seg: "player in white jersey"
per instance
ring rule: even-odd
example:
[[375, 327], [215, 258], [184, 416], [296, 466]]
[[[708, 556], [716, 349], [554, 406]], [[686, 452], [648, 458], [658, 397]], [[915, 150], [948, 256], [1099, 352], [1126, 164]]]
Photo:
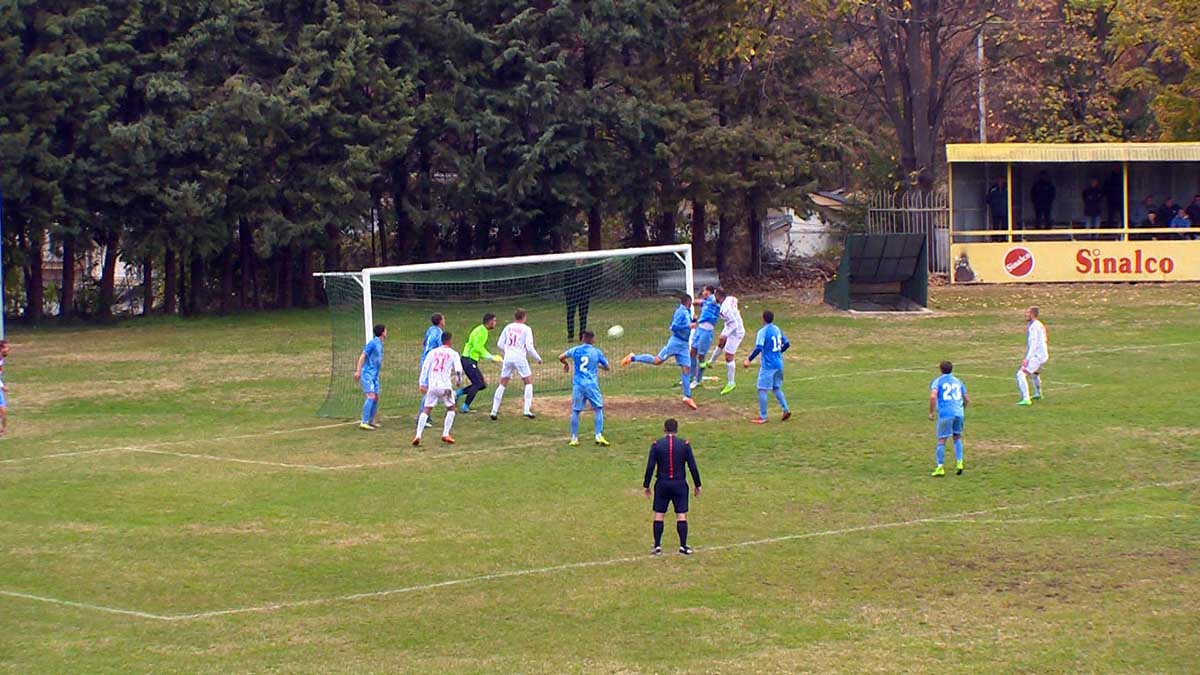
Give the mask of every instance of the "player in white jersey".
[[526, 325], [527, 313], [525, 309], [517, 309], [514, 314], [514, 322], [509, 324], [501, 331], [497, 345], [503, 356], [500, 375], [500, 382], [494, 394], [490, 418], [496, 420], [506, 387], [514, 373], [521, 377], [524, 384], [524, 417], [531, 419], [536, 418], [531, 409], [533, 397], [532, 372], [527, 358], [531, 354], [538, 364], [544, 362], [535, 348], [532, 329]]
[[[1038, 400], [1042, 398], [1040, 371], [1048, 359], [1048, 341], [1045, 326], [1039, 319], [1040, 310], [1037, 306], [1027, 308], [1025, 312], [1025, 317], [1028, 323], [1026, 332], [1027, 344], [1026, 352], [1021, 366], [1016, 373], [1017, 384], [1022, 397], [1016, 405], [1031, 406], [1033, 400]], [[1031, 377], [1034, 388], [1031, 397], [1027, 377]]]
[[720, 392], [723, 396], [733, 391], [736, 386], [735, 379], [736, 368], [735, 355], [737, 350], [745, 336], [745, 329], [740, 310], [738, 298], [727, 294], [723, 288], [716, 288], [715, 296], [720, 305], [719, 315], [723, 321], [724, 325], [716, 346], [713, 350], [711, 356], [701, 364], [701, 368], [707, 368], [710, 362], [716, 358], [718, 352], [724, 351], [727, 372], [727, 383]]
[[443, 425], [442, 442], [450, 444], [456, 443], [450, 433], [455, 415], [455, 390], [461, 383], [463, 372], [460, 355], [451, 347], [452, 334], [444, 331], [441, 336], [441, 346], [430, 351], [424, 358], [420, 376], [420, 390], [424, 397], [421, 414], [418, 419], [416, 433], [412, 442], [413, 446], [419, 446], [433, 406], [441, 402], [446, 408], [445, 419]]

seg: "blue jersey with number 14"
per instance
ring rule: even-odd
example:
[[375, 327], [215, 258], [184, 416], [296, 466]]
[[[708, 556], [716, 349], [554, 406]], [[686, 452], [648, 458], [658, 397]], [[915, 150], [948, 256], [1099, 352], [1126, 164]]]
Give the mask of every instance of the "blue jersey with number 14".
[[762, 355], [761, 368], [778, 370], [783, 368], [783, 362], [782, 353], [791, 345], [782, 332], [774, 323], [766, 325], [757, 332], [755, 346], [761, 350]]
[[937, 397], [938, 418], [964, 417], [963, 401], [967, 391], [964, 383], [958, 378], [950, 374], [943, 374], [932, 381], [931, 390]]
[[592, 345], [586, 344], [581, 344], [567, 350], [566, 355], [573, 360], [574, 366], [573, 384], [577, 386], [598, 386], [597, 376], [600, 365], [608, 367], [608, 363], [602, 351]]

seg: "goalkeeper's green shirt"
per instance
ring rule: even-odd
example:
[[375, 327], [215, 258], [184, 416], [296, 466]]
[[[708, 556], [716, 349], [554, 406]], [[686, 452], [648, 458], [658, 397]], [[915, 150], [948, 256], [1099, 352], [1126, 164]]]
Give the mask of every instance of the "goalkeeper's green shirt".
[[485, 360], [492, 360], [493, 356], [486, 350], [486, 345], [489, 335], [489, 331], [485, 325], [481, 324], [473, 329], [469, 335], [467, 342], [462, 353], [463, 357], [471, 359], [477, 362]]

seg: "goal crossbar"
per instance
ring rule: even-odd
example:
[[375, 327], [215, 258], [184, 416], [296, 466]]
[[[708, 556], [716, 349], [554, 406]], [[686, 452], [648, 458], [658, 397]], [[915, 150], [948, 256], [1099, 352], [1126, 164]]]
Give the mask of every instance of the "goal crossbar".
[[378, 275], [421, 273], [446, 270], [471, 269], [553, 262], [601, 259], [660, 254], [673, 254], [683, 265], [685, 287], [689, 295], [695, 295], [692, 249], [689, 244], [675, 244], [548, 254], [541, 254], [415, 264], [364, 268], [361, 272], [324, 272], [314, 273], [314, 277], [352, 277], [362, 288], [364, 295], [364, 332], [367, 342], [373, 337], [373, 311], [371, 305], [371, 277]]

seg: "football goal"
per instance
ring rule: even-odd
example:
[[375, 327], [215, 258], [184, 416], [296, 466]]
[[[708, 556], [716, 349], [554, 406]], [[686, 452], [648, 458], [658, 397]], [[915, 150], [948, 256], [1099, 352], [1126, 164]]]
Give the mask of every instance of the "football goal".
[[[673, 365], [620, 369], [618, 363], [627, 352], [656, 353], [668, 339], [670, 319], [680, 292], [694, 293], [690, 245], [659, 246], [368, 268], [358, 272], [318, 273], [325, 289], [332, 325], [332, 367], [327, 395], [318, 415], [349, 418], [357, 416], [362, 406], [362, 392], [353, 376], [356, 361], [375, 324], [385, 324], [388, 332], [381, 375], [381, 408], [391, 414], [411, 408], [415, 414], [418, 403], [417, 382], [424, 335], [434, 313], [443, 313], [456, 350], [461, 351], [469, 332], [480, 323], [485, 313], [496, 314], [498, 324], [489, 337], [488, 352], [497, 353], [496, 340], [516, 309], [525, 308], [543, 364], [532, 363], [536, 396], [569, 392], [571, 380], [556, 357], [578, 341], [583, 329], [596, 333], [596, 344], [606, 354], [612, 369], [600, 378], [605, 395], [669, 393], [672, 386], [678, 387], [678, 369]], [[491, 401], [491, 389], [498, 380], [498, 364], [480, 363], [489, 387], [482, 400]], [[619, 325], [625, 329], [621, 337], [610, 337], [608, 329]]]

